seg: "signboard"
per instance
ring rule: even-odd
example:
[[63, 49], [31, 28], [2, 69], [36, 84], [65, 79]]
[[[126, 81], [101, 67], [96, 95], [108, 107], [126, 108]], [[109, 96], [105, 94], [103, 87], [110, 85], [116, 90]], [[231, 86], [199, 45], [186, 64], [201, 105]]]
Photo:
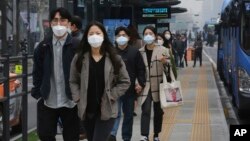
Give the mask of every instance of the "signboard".
[[15, 65], [15, 73], [18, 74], [22, 74], [22, 69], [23, 71], [22, 66], [23, 65]]
[[143, 19], [144, 18], [171, 18], [171, 16], [170, 7], [142, 7], [141, 9]]
[[172, 15], [171, 18], [165, 19], [157, 19], [157, 23], [176, 23], [176, 16], [174, 15]]

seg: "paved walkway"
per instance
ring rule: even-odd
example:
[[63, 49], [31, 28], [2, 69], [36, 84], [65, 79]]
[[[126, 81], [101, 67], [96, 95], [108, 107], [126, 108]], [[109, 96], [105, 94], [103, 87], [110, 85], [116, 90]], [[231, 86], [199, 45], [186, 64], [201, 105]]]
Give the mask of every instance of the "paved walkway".
[[[228, 128], [223, 111], [221, 104], [219, 93], [216, 85], [212, 67], [211, 63], [208, 60], [204, 55], [203, 67], [198, 66], [199, 62], [197, 62], [197, 67], [193, 68], [193, 62], [190, 61], [188, 67], [179, 69], [179, 80], [181, 81], [184, 100], [184, 105], [179, 107], [166, 109], [165, 108], [164, 113], [165, 111], [162, 131], [160, 135], [160, 140], [163, 141], [229, 141], [229, 133]], [[140, 122], [141, 112], [139, 106], [137, 109], [137, 115], [134, 119], [133, 134], [132, 141], [140, 141]], [[117, 141], [122, 141], [121, 134], [121, 128], [119, 128], [117, 139]], [[153, 113], [152, 111], [151, 122], [151, 129], [150, 140], [152, 141], [152, 131]], [[56, 140], [61, 141], [62, 139], [61, 135], [58, 135]]]

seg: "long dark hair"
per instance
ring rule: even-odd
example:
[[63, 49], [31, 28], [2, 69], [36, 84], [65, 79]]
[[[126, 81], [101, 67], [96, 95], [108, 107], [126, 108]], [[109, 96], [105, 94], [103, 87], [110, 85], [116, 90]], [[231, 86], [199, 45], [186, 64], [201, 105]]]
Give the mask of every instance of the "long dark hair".
[[104, 40], [101, 46], [100, 51], [100, 52], [103, 56], [106, 52], [109, 53], [110, 58], [113, 66], [114, 68], [114, 74], [118, 74], [119, 70], [120, 69], [122, 65], [120, 61], [117, 57], [117, 54], [113, 45], [109, 39], [106, 31], [103, 25], [100, 23], [96, 21], [94, 21], [90, 23], [86, 26], [86, 29], [83, 36], [81, 41], [78, 47], [77, 52], [78, 58], [76, 62], [76, 67], [79, 73], [80, 72], [81, 72], [82, 65], [82, 61], [84, 58], [84, 54], [88, 52], [91, 53], [91, 47], [89, 43], [88, 42], [88, 33], [91, 27], [93, 26], [97, 26], [103, 32], [104, 36]]
[[163, 39], [163, 43], [164, 42], [162, 46], [166, 47], [168, 46], [164, 46], [164, 44], [166, 41], [166, 39], [162, 33], [158, 33], [157, 36], [159, 36]]
[[[173, 45], [172, 44], [172, 38], [173, 40], [172, 35], [172, 34], [170, 30], [165, 30], [163, 33], [164, 38], [164, 42], [163, 46], [164, 46], [168, 48], [169, 48], [169, 44]], [[169, 32], [170, 34], [170, 38], [168, 41], [165, 37], [166, 32]]]

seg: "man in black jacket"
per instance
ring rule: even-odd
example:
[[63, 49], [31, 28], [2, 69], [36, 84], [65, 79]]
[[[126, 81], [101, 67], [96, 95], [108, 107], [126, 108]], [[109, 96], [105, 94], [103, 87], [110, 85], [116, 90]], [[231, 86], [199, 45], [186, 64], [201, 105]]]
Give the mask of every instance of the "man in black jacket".
[[32, 96], [37, 99], [38, 99], [37, 108], [38, 123], [37, 128], [38, 135], [41, 141], [56, 141], [55, 137], [56, 133], [57, 125], [59, 119], [61, 120], [63, 127], [63, 135], [64, 141], [79, 141], [79, 119], [77, 113], [77, 108], [76, 103], [72, 102], [72, 97], [69, 85], [69, 81], [70, 67], [71, 61], [74, 56], [75, 48], [76, 45], [72, 42], [72, 38], [67, 31], [69, 26], [69, 22], [71, 18], [70, 13], [64, 8], [58, 8], [50, 13], [50, 22], [53, 34], [39, 44], [34, 53], [33, 80]]
[[178, 56], [178, 60], [179, 60], [178, 64], [175, 64], [179, 67], [184, 67], [184, 60], [183, 62], [184, 58], [185, 46], [182, 40], [181, 39], [181, 35], [179, 34], [176, 35], [177, 39], [176, 39], [173, 44], [173, 48], [177, 50]]
[[193, 47], [194, 47], [195, 50], [194, 61], [193, 67], [197, 66], [196, 65], [197, 58], [199, 58], [200, 64], [201, 67], [202, 65], [202, 53], [203, 43], [201, 37], [201, 35], [198, 35]]
[[[131, 84], [129, 88], [125, 94], [120, 98], [119, 105], [119, 110], [118, 117], [115, 122], [115, 124], [112, 131], [110, 136], [109, 141], [116, 141], [116, 136], [119, 125], [121, 113], [121, 107], [122, 109], [124, 114], [124, 118], [122, 126], [122, 137], [124, 141], [130, 141], [132, 136], [133, 119], [134, 107], [134, 103], [136, 96], [136, 94], [139, 94], [142, 90], [142, 89], [145, 85], [146, 80], [145, 67], [142, 57], [138, 49], [139, 48], [133, 47], [128, 44], [129, 40], [130, 33], [128, 29], [124, 27], [118, 27], [115, 32], [117, 48], [118, 54], [120, 54], [125, 64], [130, 78]], [[138, 84], [136, 81], [137, 78]]]

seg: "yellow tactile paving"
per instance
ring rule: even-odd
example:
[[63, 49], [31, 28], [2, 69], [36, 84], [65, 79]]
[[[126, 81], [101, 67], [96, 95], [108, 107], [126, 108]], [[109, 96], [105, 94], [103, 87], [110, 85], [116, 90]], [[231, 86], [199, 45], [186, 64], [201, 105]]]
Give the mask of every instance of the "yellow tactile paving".
[[192, 119], [177, 119], [176, 118], [175, 123], [185, 123], [192, 124]]
[[203, 66], [200, 70], [197, 86], [197, 91], [195, 103], [195, 109], [193, 117], [193, 121], [192, 131], [190, 139], [190, 141], [210, 141], [211, 139], [210, 117], [209, 112], [208, 105], [208, 101], [207, 82], [207, 75], [206, 71]]

